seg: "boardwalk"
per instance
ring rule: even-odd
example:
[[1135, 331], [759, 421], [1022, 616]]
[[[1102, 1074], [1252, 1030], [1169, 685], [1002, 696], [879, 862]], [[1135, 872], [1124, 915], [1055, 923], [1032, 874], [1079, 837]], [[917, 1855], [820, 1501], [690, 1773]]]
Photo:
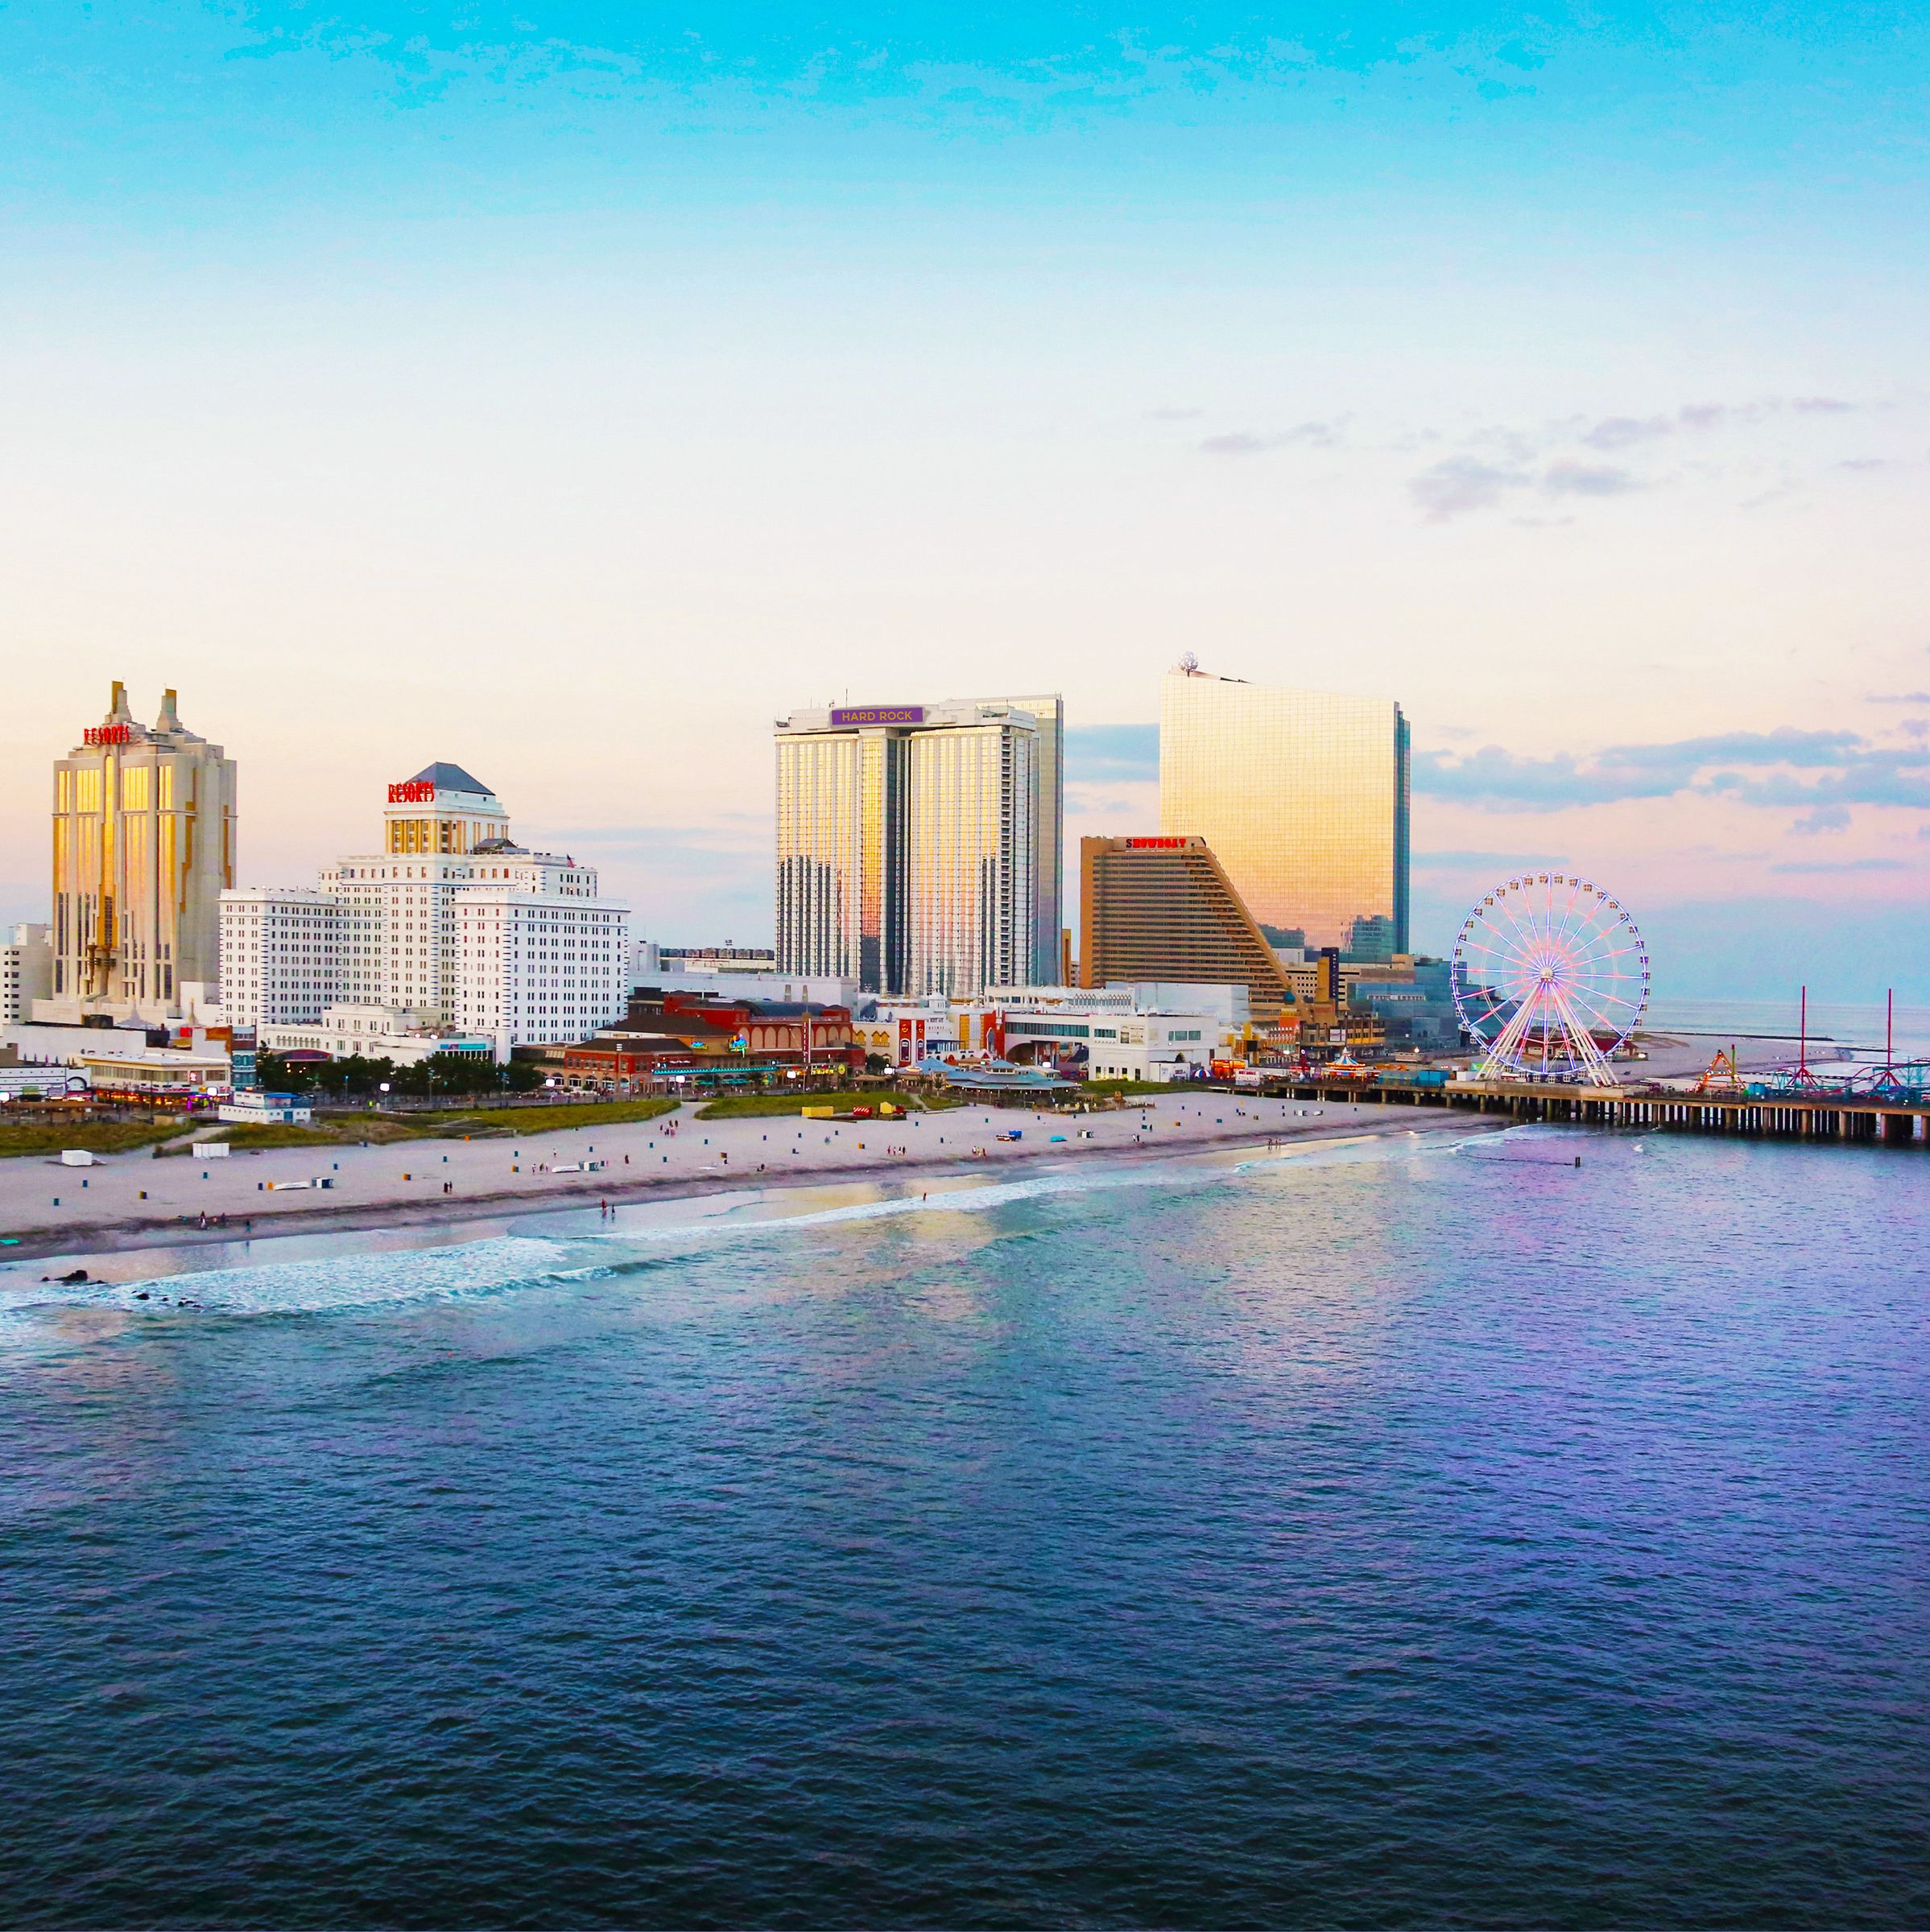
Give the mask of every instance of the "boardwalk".
[[1535, 1121], [1803, 1140], [1858, 1141], [1930, 1150], [1930, 1108], [1868, 1096], [1820, 1093], [1761, 1097], [1635, 1088], [1611, 1092], [1580, 1086], [1523, 1082], [1459, 1083], [1436, 1088], [1361, 1086], [1308, 1080], [1287, 1083], [1265, 1090], [1302, 1100], [1451, 1108]]

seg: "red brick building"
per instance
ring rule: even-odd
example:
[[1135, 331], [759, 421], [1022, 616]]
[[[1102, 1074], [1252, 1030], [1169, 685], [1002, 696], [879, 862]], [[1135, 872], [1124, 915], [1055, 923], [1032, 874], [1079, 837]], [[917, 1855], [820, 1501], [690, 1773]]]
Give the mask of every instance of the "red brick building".
[[563, 1073], [568, 1084], [627, 1087], [633, 1091], [676, 1073], [799, 1067], [843, 1071], [862, 1071], [865, 1050], [853, 1040], [850, 1010], [846, 1007], [795, 1002], [721, 999], [697, 993], [675, 992], [634, 996], [625, 1022], [563, 1051]]

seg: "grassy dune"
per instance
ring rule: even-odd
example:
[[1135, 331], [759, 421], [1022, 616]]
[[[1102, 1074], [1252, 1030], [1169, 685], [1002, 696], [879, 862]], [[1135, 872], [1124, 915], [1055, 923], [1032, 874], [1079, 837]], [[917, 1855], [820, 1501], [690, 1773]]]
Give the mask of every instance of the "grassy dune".
[[262, 1148], [473, 1138], [497, 1138], [643, 1121], [675, 1110], [677, 1102], [667, 1097], [648, 1097], [605, 1103], [540, 1105], [428, 1115], [345, 1113], [320, 1115], [311, 1126], [274, 1124], [229, 1125], [201, 1137], [221, 1139], [238, 1148]]
[[177, 1117], [155, 1122], [73, 1124], [70, 1125], [0, 1124], [0, 1158], [56, 1156], [64, 1149], [85, 1150], [104, 1154], [133, 1153], [187, 1131], [187, 1125]]
[[940, 1109], [958, 1103], [944, 1096], [924, 1097], [895, 1090], [862, 1092], [845, 1090], [829, 1092], [726, 1096], [712, 1101], [698, 1110], [701, 1119], [721, 1119], [796, 1117], [807, 1107], [830, 1107], [842, 1113], [857, 1106], [869, 1106], [875, 1112], [882, 1103], [889, 1103], [907, 1112]]

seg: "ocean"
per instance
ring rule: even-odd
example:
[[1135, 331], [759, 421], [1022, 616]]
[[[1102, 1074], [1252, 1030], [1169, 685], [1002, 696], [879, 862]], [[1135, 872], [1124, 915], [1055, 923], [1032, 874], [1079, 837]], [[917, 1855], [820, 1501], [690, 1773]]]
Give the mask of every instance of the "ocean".
[[56, 1290], [36, 1263], [0, 1269], [0, 1898], [11, 1926], [1917, 1926], [1930, 1918], [1930, 1168], [1913, 1152], [1527, 1129], [1133, 1165], [1092, 1159], [1022, 1179], [910, 1191], [819, 1189], [418, 1233], [115, 1259], [113, 1284]]
[[[1898, 1002], [1892, 1009], [1884, 1004], [1835, 1001], [1812, 997], [1807, 1011], [1810, 1040], [1829, 1040], [1881, 1059], [1887, 1040], [1898, 1061], [1930, 1058], [1930, 1007]], [[1750, 1036], [1785, 1036], [1791, 1041], [1793, 1059], [1804, 1018], [1800, 1001], [1794, 994], [1784, 1000], [1708, 1000], [1665, 997], [1652, 1001], [1643, 1022], [1646, 1030], [1706, 1035], [1717, 1042]]]

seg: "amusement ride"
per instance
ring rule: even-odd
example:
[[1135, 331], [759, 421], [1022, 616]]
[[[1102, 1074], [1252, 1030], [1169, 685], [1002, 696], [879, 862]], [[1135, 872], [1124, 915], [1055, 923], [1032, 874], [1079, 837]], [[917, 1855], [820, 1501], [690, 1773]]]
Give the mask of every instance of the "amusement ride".
[[1477, 1051], [1473, 1071], [1477, 1078], [1583, 1082], [1600, 1087], [1618, 1084], [1610, 1063], [1633, 1034], [1647, 1006], [1650, 958], [1630, 912], [1601, 887], [1577, 876], [1538, 871], [1498, 884], [1469, 914], [1453, 948], [1450, 984], [1461, 1022]]

